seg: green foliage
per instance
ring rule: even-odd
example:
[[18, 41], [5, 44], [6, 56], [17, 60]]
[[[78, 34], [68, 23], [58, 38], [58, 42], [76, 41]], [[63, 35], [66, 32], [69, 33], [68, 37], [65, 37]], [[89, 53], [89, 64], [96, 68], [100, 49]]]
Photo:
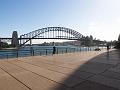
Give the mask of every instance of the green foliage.
[[0, 48], [10, 48], [10, 45], [8, 43], [4, 42], [0, 42]]
[[120, 42], [120, 33], [118, 37], [118, 42]]
[[120, 35], [119, 33], [118, 40], [115, 44], [115, 48], [120, 49]]
[[120, 49], [120, 42], [116, 42], [115, 47], [115, 48]]
[[92, 35], [90, 35], [90, 36], [88, 36], [81, 38], [82, 43], [81, 44], [81, 45], [88, 46], [98, 46], [102, 44], [103, 45], [107, 42], [103, 41], [102, 41], [98, 39], [97, 41], [96, 38], [94, 40]]

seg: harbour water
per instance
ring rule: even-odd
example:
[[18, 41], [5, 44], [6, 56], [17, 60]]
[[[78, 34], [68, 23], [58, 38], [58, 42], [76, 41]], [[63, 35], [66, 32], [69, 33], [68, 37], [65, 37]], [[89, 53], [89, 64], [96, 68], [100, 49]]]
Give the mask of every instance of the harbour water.
[[[0, 59], [5, 58], [13, 58], [24, 57], [29, 56], [44, 55], [52, 55], [53, 53], [53, 46], [25, 46], [27, 47], [23, 47], [17, 50], [0, 50]], [[87, 51], [91, 51], [95, 49], [97, 47], [85, 47], [71, 46], [55, 46], [56, 48], [56, 54], [68, 53], [75, 52]]]

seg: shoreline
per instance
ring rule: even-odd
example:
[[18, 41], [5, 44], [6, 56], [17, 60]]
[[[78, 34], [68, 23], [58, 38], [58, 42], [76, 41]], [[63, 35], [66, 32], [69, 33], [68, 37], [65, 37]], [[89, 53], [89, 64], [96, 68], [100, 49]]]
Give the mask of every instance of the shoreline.
[[17, 50], [19, 48], [1, 48], [0, 50]]

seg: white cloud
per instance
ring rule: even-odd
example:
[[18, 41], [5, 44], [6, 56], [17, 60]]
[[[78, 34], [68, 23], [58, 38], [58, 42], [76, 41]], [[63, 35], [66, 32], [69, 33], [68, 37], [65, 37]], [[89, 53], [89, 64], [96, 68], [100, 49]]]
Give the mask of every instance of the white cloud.
[[90, 21], [89, 26], [94, 26], [95, 24], [95, 22], [91, 22]]
[[118, 19], [117, 17], [117, 21], [120, 25], [120, 16]]
[[87, 35], [93, 35], [93, 37], [96, 37], [98, 39], [110, 41], [111, 40], [117, 40], [117, 38], [120, 32], [120, 27], [119, 23], [118, 25], [116, 21], [112, 22], [106, 22], [108, 21], [104, 22], [106, 21], [101, 22], [97, 21], [99, 22], [93, 24], [93, 23], [90, 22], [89, 27], [88, 25]]

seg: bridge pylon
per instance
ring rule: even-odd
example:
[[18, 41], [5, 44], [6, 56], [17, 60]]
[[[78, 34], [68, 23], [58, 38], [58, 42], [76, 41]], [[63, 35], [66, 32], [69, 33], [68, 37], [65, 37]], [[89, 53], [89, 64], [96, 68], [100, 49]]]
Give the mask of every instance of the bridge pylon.
[[18, 47], [19, 44], [18, 35], [17, 31], [13, 31], [12, 35], [12, 39], [11, 43], [12, 47]]

